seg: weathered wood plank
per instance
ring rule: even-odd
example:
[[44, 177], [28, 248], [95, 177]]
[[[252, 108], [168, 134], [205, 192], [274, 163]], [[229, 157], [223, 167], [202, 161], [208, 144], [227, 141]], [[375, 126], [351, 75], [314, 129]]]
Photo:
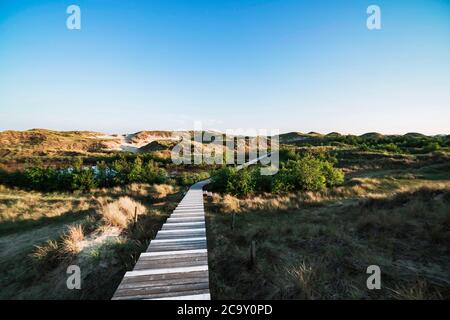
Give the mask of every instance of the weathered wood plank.
[[184, 261], [146, 261], [142, 261], [137, 263], [134, 268], [135, 271], [142, 270], [163, 269], [188, 267], [201, 266], [207, 266], [208, 263], [207, 258], [200, 259], [192, 258], [193, 259], [188, 259]]
[[146, 300], [211, 300], [211, 297], [209, 293], [207, 294], [195, 294], [183, 296], [167, 297], [163, 298], [149, 299], [143, 299]]
[[124, 283], [121, 284], [118, 290], [150, 287], [157, 286], [164, 286], [189, 284], [198, 283], [209, 283], [208, 274], [203, 275], [205, 276], [200, 277], [196, 277], [184, 278], [186, 277], [171, 279], [158, 280], [150, 281], [140, 281]]
[[150, 245], [146, 252], [150, 252], [171, 251], [191, 250], [198, 249], [207, 249], [206, 242], [198, 242], [200, 243], [191, 244], [187, 243], [179, 245], [157, 245], [151, 246]]
[[170, 233], [166, 233], [158, 234], [155, 239], [156, 240], [160, 240], [177, 239], [189, 237], [189, 238], [200, 237], [206, 237], [206, 235], [205, 231], [199, 231], [195, 232], [183, 232], [182, 234]]
[[142, 282], [163, 281], [167, 280], [170, 281], [176, 281], [179, 279], [202, 278], [208, 278], [208, 270], [199, 270], [201, 271], [196, 271], [180, 273], [155, 274], [145, 275], [140, 275], [132, 277], [124, 277], [122, 283], [122, 284], [126, 284]]
[[205, 226], [205, 222], [183, 222], [179, 223], [173, 222], [169, 222], [171, 223], [165, 223], [162, 228], [161, 230], [179, 229], [188, 228], [204, 228]]
[[145, 300], [158, 299], [176, 298], [182, 296], [203, 295], [209, 295], [209, 288], [206, 289], [198, 290], [183, 291], [154, 294], [147, 294], [131, 296], [119, 297], [114, 296], [113, 299], [116, 300]]
[[154, 256], [158, 257], [168, 255], [172, 256], [173, 255], [175, 256], [185, 254], [189, 254], [206, 253], [207, 255], [207, 249], [199, 249], [195, 250], [191, 250], [175, 251], [155, 252], [145, 252], [141, 253], [141, 257], [143, 258], [147, 257]]
[[198, 271], [203, 271], [208, 270], [208, 266], [206, 265], [202, 265], [200, 266], [184, 267], [170, 268], [154, 269], [140, 270], [136, 270], [130, 271], [125, 274], [125, 277], [131, 277], [143, 275], [157, 274], [174, 273], [180, 273]]
[[[178, 254], [167, 254], [153, 255], [149, 255], [144, 253], [140, 255], [139, 261], [155, 261], [170, 260], [174, 261], [181, 260], [187, 258], [207, 258], [207, 252], [203, 250], [198, 250], [197, 252], [193, 252], [193, 250], [185, 250], [183, 251], [179, 251]], [[185, 253], [184, 251], [190, 251], [189, 253]]]

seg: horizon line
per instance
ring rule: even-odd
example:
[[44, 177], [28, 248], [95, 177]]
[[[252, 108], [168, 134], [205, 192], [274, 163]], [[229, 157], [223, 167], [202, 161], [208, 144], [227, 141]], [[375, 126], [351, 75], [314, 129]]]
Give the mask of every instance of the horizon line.
[[[85, 132], [98, 133], [108, 135], [119, 135], [119, 136], [131, 134], [136, 134], [140, 132], [153, 132], [157, 131], [166, 132], [172, 132], [199, 131], [192, 128], [190, 129], [150, 129], [134, 130], [130, 132], [126, 132], [118, 133], [120, 132], [99, 131], [88, 129], [81, 129], [61, 130], [57, 129], [41, 128], [36, 127], [34, 128], [26, 129], [22, 130], [16, 129], [0, 129], [0, 133], [11, 131], [16, 132], [27, 132], [35, 130], [41, 130], [57, 132]], [[291, 133], [306, 134], [304, 135], [311, 134], [309, 135], [316, 134], [323, 136], [334, 134], [338, 134], [344, 136], [362, 136], [368, 134], [379, 134], [385, 136], [403, 136], [409, 134], [417, 134], [427, 136], [446, 136], [450, 135], [450, 133], [444, 133], [428, 134], [417, 131], [410, 131], [403, 133], [386, 133], [378, 131], [368, 131], [360, 134], [356, 133], [342, 133], [338, 131], [331, 131], [327, 133], [321, 133], [320, 130], [316, 131], [312, 130], [313, 131], [299, 131], [295, 130], [281, 131], [281, 129], [278, 135], [282, 135]], [[226, 130], [246, 130], [241, 128], [235, 129], [218, 130], [218, 129], [209, 128], [207, 129], [202, 129], [202, 131], [216, 132], [226, 134]], [[266, 131], [275, 130], [280, 130], [278, 129], [269, 129], [259, 128], [261, 129], [250, 128], [257, 130], [268, 130]]]

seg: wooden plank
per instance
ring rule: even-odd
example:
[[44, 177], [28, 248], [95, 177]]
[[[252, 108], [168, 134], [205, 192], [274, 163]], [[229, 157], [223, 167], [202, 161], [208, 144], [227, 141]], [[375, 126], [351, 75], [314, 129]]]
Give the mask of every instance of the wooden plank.
[[158, 269], [181, 268], [187, 268], [201, 266], [207, 266], [208, 262], [207, 258], [193, 258], [191, 259], [187, 259], [183, 261], [175, 261], [177, 262], [167, 260], [163, 261], [141, 261], [136, 264], [133, 270], [134, 271], [149, 270]]
[[176, 251], [170, 252], [172, 251], [160, 252], [156, 253], [154, 252], [145, 252], [140, 255], [140, 256], [144, 258], [150, 256], [157, 256], [170, 255], [187, 254], [194, 253], [192, 254], [201, 253], [207, 253], [207, 250], [205, 249], [201, 249], [197, 250], [192, 250]]
[[209, 293], [207, 294], [198, 294], [182, 296], [169, 297], [152, 299], [144, 299], [147, 300], [211, 300], [211, 297]]
[[193, 218], [170, 218], [166, 221], [171, 222], [179, 223], [184, 222], [205, 222], [205, 219], [203, 217], [199, 218], [200, 217], [195, 217]]
[[180, 235], [182, 236], [176, 239], [166, 239], [162, 240], [156, 239], [151, 241], [152, 244], [158, 243], [177, 242], [187, 242], [202, 241], [206, 241], [206, 236], [196, 237], [185, 237], [184, 235]]
[[136, 265], [140, 264], [141, 263], [159, 263], [163, 264], [168, 263], [174, 263], [186, 261], [200, 260], [207, 261], [207, 253], [197, 253], [193, 254], [193, 253], [189, 254], [183, 253], [184, 254], [170, 255], [148, 256], [144, 256], [139, 259]]
[[184, 291], [170, 292], [155, 294], [147, 294], [131, 296], [117, 296], [119, 297], [114, 296], [113, 299], [116, 300], [151, 300], [156, 299], [167, 300], [171, 298], [173, 299], [177, 299], [177, 298], [182, 296], [203, 295], [208, 295], [209, 293], [209, 288], [205, 289], [197, 290]]
[[198, 242], [196, 243], [192, 243], [174, 244], [156, 245], [152, 245], [148, 247], [147, 252], [152, 252], [171, 251], [184, 250], [203, 249], [207, 249], [206, 242]]
[[147, 261], [152, 260], [150, 261], [164, 260], [171, 259], [174, 261], [178, 259], [183, 259], [187, 257], [194, 258], [200, 257], [204, 257], [207, 258], [207, 254], [206, 250], [185, 250], [183, 251], [188, 251], [187, 253], [179, 250], [177, 254], [159, 254], [147, 255], [150, 253], [144, 253], [140, 255], [139, 261]]
[[155, 239], [156, 240], [157, 240], [178, 239], [186, 237], [205, 237], [206, 235], [205, 231], [203, 230], [204, 231], [191, 232], [181, 233], [183, 234], [175, 233], [166, 233], [158, 234]]
[[116, 296], [118, 297], [135, 296], [139, 296], [153, 294], [171, 293], [178, 292], [186, 292], [200, 290], [209, 289], [209, 282], [199, 282], [197, 283], [176, 284], [172, 285], [152, 286], [129, 288], [122, 288], [118, 291]]
[[161, 230], [164, 231], [175, 231], [179, 230], [180, 231], [189, 229], [193, 228], [197, 228], [198, 226], [205, 227], [205, 224], [203, 223], [199, 225], [168, 225], [162, 228]]
[[150, 282], [157, 281], [157, 282], [166, 280], [171, 281], [176, 281], [179, 279], [202, 278], [208, 278], [208, 270], [203, 270], [201, 271], [197, 271], [178, 273], [158, 274], [144, 275], [140, 275], [132, 277], [127, 277], [123, 278], [121, 285], [124, 284], [128, 284], [141, 282], [145, 283]]
[[189, 250], [200, 249], [207, 249], [206, 242], [207, 241], [198, 241], [194, 242], [174, 243], [154, 244], [150, 244], [147, 250], [147, 252], [169, 251]]
[[206, 265], [201, 265], [203, 266], [182, 267], [173, 268], [169, 268], [155, 269], [130, 271], [125, 274], [125, 277], [132, 277], [141, 275], [160, 274], [175, 273], [179, 273], [197, 271], [203, 271], [208, 270], [208, 266]]
[[175, 233], [180, 234], [188, 232], [203, 232], [203, 234], [206, 230], [203, 228], [184, 228], [186, 229], [176, 230], [161, 230], [157, 233], [160, 234], [166, 234]]
[[205, 226], [205, 222], [189, 222], [181, 223], [172, 222], [164, 224], [161, 230], [169, 230], [178, 229], [197, 228], [201, 227], [204, 228]]
[[203, 218], [204, 216], [204, 212], [193, 212], [191, 213], [174, 213], [169, 217], [174, 218]]
[[[177, 210], [189, 210], [204, 209], [204, 205], [203, 204], [199, 205], [188, 205], [186, 204], [182, 206], [178, 206], [174, 209]], [[198, 200], [196, 201], [200, 201], [202, 200]]]
[[149, 281], [139, 281], [124, 283], [121, 284], [118, 290], [141, 288], [156, 286], [161, 286], [180, 285], [184, 284], [203, 283], [209, 283], [208, 275], [206, 273], [205, 276], [199, 277], [191, 277], [189, 278], [183, 277], [172, 279], [168, 279]]

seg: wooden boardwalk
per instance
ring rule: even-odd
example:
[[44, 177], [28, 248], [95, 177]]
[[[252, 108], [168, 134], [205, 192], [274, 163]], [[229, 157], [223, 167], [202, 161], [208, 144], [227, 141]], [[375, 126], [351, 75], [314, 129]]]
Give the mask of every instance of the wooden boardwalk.
[[210, 180], [206, 180], [193, 185], [186, 194], [156, 236], [151, 242], [146, 252], [141, 254], [133, 270], [126, 273], [112, 299], [117, 300], [135, 299], [168, 300], [176, 299], [191, 300], [199, 299], [204, 300], [210, 300], [209, 281], [207, 247], [205, 223], [205, 216], [203, 202], [203, 188]]

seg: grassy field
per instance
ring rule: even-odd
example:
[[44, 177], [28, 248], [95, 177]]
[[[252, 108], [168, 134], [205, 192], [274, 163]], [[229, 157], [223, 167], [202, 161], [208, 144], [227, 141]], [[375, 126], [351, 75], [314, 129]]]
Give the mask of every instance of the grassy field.
[[[211, 294], [214, 299], [450, 299], [450, 169], [449, 136], [426, 137], [422, 135], [386, 136], [374, 133], [358, 136], [351, 136], [290, 133], [279, 136], [282, 143], [281, 161], [288, 169], [272, 179], [258, 179], [253, 168], [237, 172], [212, 165], [188, 166], [172, 164], [169, 147], [174, 143], [151, 143], [138, 154], [104, 151], [112, 140], [101, 141], [105, 145], [98, 145], [97, 132], [56, 132], [45, 130], [31, 130], [24, 132], [0, 132], [0, 257], [0, 299], [110, 299], [126, 270], [131, 270], [141, 252], [145, 250], [188, 186], [213, 174], [226, 179], [222, 186], [208, 186], [216, 191], [206, 202]], [[66, 284], [68, 265], [80, 265], [82, 277], [82, 290], [68, 290]], [[368, 290], [366, 267], [377, 264], [381, 268], [382, 290]], [[106, 177], [93, 173], [92, 166], [103, 164], [116, 174]], [[79, 155], [83, 156], [83, 167], [62, 176], [60, 168], [74, 167]], [[250, 264], [250, 246], [253, 241], [256, 247], [256, 263]], [[153, 131], [134, 135], [138, 142], [153, 136]], [[338, 177], [330, 184], [330, 171]], [[138, 214], [137, 224], [134, 220], [135, 209]]]
[[[275, 195], [271, 194], [262, 194], [241, 198], [225, 195], [213, 194], [207, 205], [207, 229], [212, 297], [216, 299], [450, 299], [450, 162], [413, 157], [407, 155], [391, 157], [381, 154], [355, 160], [355, 154], [341, 155], [339, 163], [348, 174], [343, 186], [319, 192], [304, 192]], [[382, 286], [381, 290], [368, 290], [366, 286], [366, 268], [370, 265], [380, 265]], [[256, 245], [256, 263], [250, 266], [250, 249], [252, 240]], [[236, 213], [234, 230], [232, 228], [232, 212]]]
[[[126, 271], [131, 269], [140, 253], [145, 250], [148, 244], [181, 197], [181, 191], [169, 185], [160, 185], [148, 186], [135, 184], [127, 187], [99, 190], [93, 190], [90, 194], [76, 193], [43, 193], [22, 191], [0, 187], [0, 274], [0, 299], [110, 299]], [[82, 277], [81, 290], [68, 290], [66, 284], [68, 265], [79, 265]], [[138, 221], [134, 224], [134, 211], [137, 207]]]

